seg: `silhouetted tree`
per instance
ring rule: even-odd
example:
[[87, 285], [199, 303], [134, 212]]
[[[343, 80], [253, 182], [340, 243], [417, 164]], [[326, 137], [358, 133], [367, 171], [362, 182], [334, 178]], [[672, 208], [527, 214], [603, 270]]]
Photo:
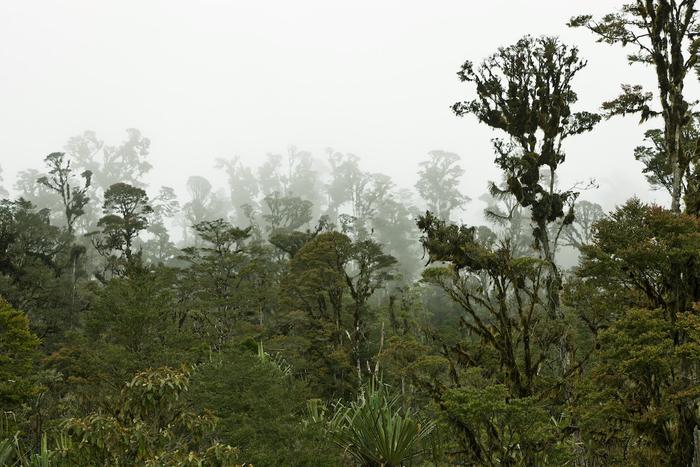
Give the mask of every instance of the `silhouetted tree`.
[[603, 105], [608, 116], [640, 113], [642, 122], [656, 116], [661, 116], [664, 122], [663, 137], [665, 154], [670, 168], [671, 208], [673, 212], [680, 212], [683, 190], [683, 177], [690, 161], [685, 149], [690, 144], [684, 140], [684, 129], [691, 121], [691, 104], [685, 93], [686, 76], [696, 66], [700, 44], [698, 40], [699, 29], [696, 13], [696, 0], [637, 0], [623, 5], [618, 12], [608, 14], [597, 20], [590, 15], [583, 15], [571, 19], [569, 25], [573, 27], [585, 27], [595, 34], [598, 41], [613, 45], [630, 46], [635, 50], [628, 55], [629, 62], [652, 66], [655, 72], [658, 88], [658, 101], [662, 110], [654, 110], [649, 106], [654, 99], [652, 92], [645, 92], [640, 85], [622, 85], [622, 94], [617, 98]]
[[93, 243], [98, 252], [108, 260], [108, 268], [112, 273], [123, 272], [125, 267], [134, 260], [133, 249], [134, 243], [140, 233], [148, 227], [149, 223], [148, 217], [153, 213], [147, 194], [143, 189], [124, 183], [117, 183], [110, 186], [104, 196], [103, 210], [104, 216], [99, 220], [97, 225], [100, 231], [93, 233], [95, 239]]
[[579, 200], [576, 205], [576, 213], [574, 221], [570, 224], [564, 227], [563, 234], [565, 242], [564, 245], [573, 247], [580, 249], [582, 246], [591, 244], [594, 238], [594, 226], [597, 222], [605, 217], [605, 213], [599, 204], [583, 200]]
[[127, 131], [127, 139], [118, 146], [107, 146], [100, 140], [93, 131], [86, 131], [81, 135], [70, 138], [65, 147], [66, 153], [70, 155], [75, 167], [84, 170], [90, 170], [93, 175], [96, 187], [105, 191], [113, 184], [121, 182], [140, 187], [145, 186], [140, 178], [153, 168], [146, 158], [149, 154], [150, 144], [150, 139], [144, 137], [138, 129], [130, 128]]
[[80, 175], [83, 179], [81, 188], [72, 173], [71, 160], [66, 160], [65, 153], [56, 152], [48, 155], [44, 160], [49, 169], [48, 176], [43, 176], [37, 179], [37, 182], [49, 189], [59, 194], [64, 210], [66, 225], [69, 233], [73, 233], [75, 220], [85, 212], [84, 209], [89, 200], [88, 191], [91, 183], [92, 173], [88, 170], [83, 171]]
[[573, 206], [578, 193], [571, 191], [558, 191], [555, 185], [555, 171], [565, 159], [562, 144], [568, 137], [589, 131], [601, 119], [598, 115], [585, 112], [572, 112], [571, 107], [579, 99], [572, 87], [572, 79], [587, 63], [579, 57], [578, 48], [565, 46], [558, 39], [550, 37], [533, 38], [525, 37], [512, 46], [502, 48], [477, 67], [467, 60], [458, 74], [462, 81], [474, 83], [477, 96], [475, 100], [453, 104], [453, 109], [458, 116], [473, 114], [482, 122], [505, 133], [508, 140], [495, 139], [496, 163], [507, 177], [504, 191], [492, 182], [491, 191], [494, 196], [505, 193], [513, 195], [521, 206], [531, 208], [535, 246], [549, 265], [548, 292], [548, 308], [552, 316], [561, 316], [559, 290], [561, 286], [561, 274], [555, 262], [555, 255], [558, 236], [550, 239], [548, 225], [562, 219], [562, 226], [570, 224], [574, 218]]
[[9, 193], [8, 192], [2, 185], [3, 179], [3, 175], [2, 177], [3, 170], [1, 166], [0, 167], [0, 198], [2, 198], [7, 197]]
[[460, 177], [464, 174], [464, 169], [459, 165], [460, 158], [458, 154], [442, 151], [430, 151], [429, 159], [420, 163], [419, 179], [415, 186], [419, 194], [427, 204], [428, 210], [436, 214], [441, 218], [449, 220], [453, 210], [461, 207], [469, 201], [468, 197], [460, 193], [459, 188]]

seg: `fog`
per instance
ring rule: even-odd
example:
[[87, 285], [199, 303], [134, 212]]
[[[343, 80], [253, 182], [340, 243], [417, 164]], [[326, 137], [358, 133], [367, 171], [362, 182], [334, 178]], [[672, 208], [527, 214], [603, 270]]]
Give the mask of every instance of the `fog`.
[[0, 0], [0, 369], [0, 466], [134, 465], [285, 466], [533, 465], [700, 465], [700, 79], [700, 0], [357, 0], [344, 2], [324, 0]]
[[[428, 4], [416, 1], [351, 2], [301, 1], [234, 2], [228, 1], [147, 1], [96, 2], [77, 1], [5, 2], [0, 7], [0, 62], [0, 126], [1, 164], [7, 188], [19, 170], [41, 166], [44, 155], [61, 150], [68, 138], [90, 129], [111, 145], [123, 141], [126, 128], [137, 128], [152, 141], [149, 160], [154, 167], [146, 179], [152, 189], [165, 183], [181, 191], [188, 176], [195, 174], [209, 177], [216, 187], [223, 187], [226, 179], [214, 167], [215, 159], [237, 156], [254, 166], [268, 153], [284, 153], [291, 144], [324, 160], [326, 147], [360, 156], [365, 170], [390, 174], [401, 187], [413, 187], [419, 162], [433, 149], [460, 153], [465, 171], [461, 190], [475, 200], [485, 191], [487, 181], [497, 179], [488, 129], [473, 118], [456, 118], [449, 105], [467, 98], [471, 90], [457, 80], [456, 71], [466, 58], [477, 61], [528, 33], [560, 35], [565, 42], [578, 45], [590, 64], [577, 78], [581, 109], [597, 111], [601, 102], [616, 95], [622, 82], [653, 84], [650, 69], [627, 66], [623, 50], [595, 43], [590, 33], [565, 27], [572, 14], [603, 13], [618, 7], [619, 1], [503, 0], [487, 2], [449, 1]], [[667, 202], [664, 193], [650, 191], [631, 150], [641, 142], [643, 131], [634, 117], [603, 122], [594, 132], [568, 140], [567, 161], [560, 170], [562, 186], [594, 178], [600, 187], [582, 195], [608, 209], [635, 194], [649, 201]], [[480, 218], [483, 205], [476, 200], [465, 207], [464, 220]]]

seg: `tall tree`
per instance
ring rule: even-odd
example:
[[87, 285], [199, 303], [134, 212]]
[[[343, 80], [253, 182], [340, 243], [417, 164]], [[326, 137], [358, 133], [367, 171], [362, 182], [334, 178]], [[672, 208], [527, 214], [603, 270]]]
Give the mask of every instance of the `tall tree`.
[[496, 230], [495, 234], [508, 240], [514, 256], [526, 256], [533, 254], [533, 239], [532, 232], [529, 226], [530, 214], [529, 209], [522, 206], [518, 201], [515, 196], [507, 193], [507, 184], [502, 182], [497, 193], [487, 192], [481, 195], [479, 199], [487, 204], [483, 214]]
[[289, 146], [287, 154], [287, 183], [286, 190], [289, 195], [297, 196], [312, 203], [317, 210], [321, 201], [320, 196], [320, 182], [317, 172], [314, 167], [314, 160], [310, 152], [298, 150], [295, 146]]
[[198, 328], [202, 335], [211, 340], [213, 345], [219, 348], [236, 330], [237, 325], [256, 315], [258, 310], [255, 293], [248, 281], [257, 269], [249, 243], [251, 228], [241, 229], [221, 219], [194, 224], [194, 228], [202, 242], [197, 246], [185, 248], [181, 257], [189, 267], [182, 270], [179, 291], [182, 296], [183, 308], [179, 318], [180, 326], [188, 319], [196, 320]]
[[216, 168], [223, 168], [227, 174], [229, 190], [229, 198], [235, 211], [235, 220], [240, 223], [245, 219], [245, 215], [243, 211], [243, 206], [255, 204], [260, 188], [253, 171], [250, 167], [243, 165], [238, 157], [230, 159], [218, 159], [216, 163]]
[[84, 170], [79, 176], [83, 178], [82, 187], [78, 184], [73, 175], [73, 170], [71, 167], [71, 161], [65, 157], [65, 153], [56, 152], [48, 155], [44, 160], [49, 169], [48, 175], [38, 178], [37, 182], [49, 189], [59, 194], [63, 206], [67, 229], [70, 234], [73, 234], [75, 220], [84, 213], [84, 208], [89, 201], [88, 190], [91, 184], [92, 172], [89, 170]]
[[285, 156], [278, 154], [268, 154], [265, 162], [259, 167], [258, 172], [260, 187], [263, 195], [268, 195], [277, 191], [287, 196], [298, 196], [317, 205], [319, 194], [319, 182], [314, 166], [314, 161], [311, 154], [307, 151], [300, 151], [294, 146], [290, 146]]
[[69, 139], [65, 147], [66, 153], [70, 155], [76, 167], [83, 170], [90, 170], [93, 175], [96, 188], [105, 191], [113, 184], [121, 182], [140, 187], [144, 186], [141, 179], [153, 166], [146, 160], [150, 150], [150, 139], [143, 136], [139, 130], [134, 128], [126, 129], [127, 137], [121, 144], [112, 146], [106, 144], [96, 136], [95, 131], [86, 131], [82, 134]]
[[463, 311], [458, 324], [465, 335], [452, 343], [442, 338], [442, 354], [448, 363], [449, 381], [437, 380], [431, 384], [431, 393], [456, 431], [468, 461], [480, 465], [538, 465], [561, 451], [557, 429], [551, 424], [549, 411], [556, 419], [562, 408], [556, 403], [560, 396], [561, 370], [552, 360], [557, 354], [565, 331], [558, 318], [549, 315], [543, 278], [547, 263], [539, 258], [514, 257], [507, 241], [492, 244], [479, 238], [477, 228], [450, 224], [428, 212], [417, 221], [422, 233], [421, 242], [433, 266], [423, 272], [423, 281], [441, 288]]
[[211, 201], [212, 185], [205, 177], [195, 175], [188, 178], [186, 184], [187, 190], [190, 195], [190, 201], [183, 206], [183, 208], [188, 225], [191, 226], [207, 220], [208, 212], [208, 208]]
[[563, 245], [580, 249], [582, 246], [592, 244], [594, 236], [594, 225], [605, 216], [605, 213], [599, 204], [583, 200], [579, 200], [576, 205], [576, 215], [573, 222], [564, 227], [563, 234], [565, 241]]
[[[680, 152], [687, 162], [681, 178], [681, 190], [686, 213], [700, 215], [700, 175], [699, 171], [700, 163], [700, 115], [694, 112], [691, 119], [682, 130], [681, 147]], [[647, 180], [653, 189], [663, 189], [671, 196], [673, 195], [673, 167], [668, 156], [668, 149], [663, 129], [650, 129], [645, 132], [644, 143], [635, 148], [634, 155], [636, 159], [644, 164], [643, 172]]]
[[333, 324], [335, 331], [334, 341], [338, 342], [342, 340], [342, 333], [344, 317], [344, 302], [343, 297], [347, 287], [344, 267], [351, 249], [352, 241], [346, 236], [337, 232], [325, 232], [318, 235], [301, 247], [291, 260], [288, 273], [283, 286], [288, 292], [286, 299], [294, 308], [304, 310], [312, 320], [321, 321], [327, 321]]
[[[60, 199], [55, 196], [55, 192], [46, 186], [36, 181], [40, 178], [48, 175], [36, 169], [29, 169], [19, 171], [15, 179], [13, 186], [14, 189], [22, 199], [30, 202], [39, 209], [46, 209], [50, 210], [50, 214], [53, 221], [61, 221], [63, 216], [64, 207]], [[84, 208], [88, 209], [91, 204], [87, 204]]]
[[353, 186], [359, 184], [363, 176], [359, 166], [359, 157], [353, 154], [344, 154], [328, 149], [328, 160], [331, 170], [331, 179], [326, 185], [326, 192], [328, 196], [328, 213], [332, 221], [335, 220], [338, 216], [343, 205], [348, 202], [352, 202], [354, 206]]
[[296, 372], [314, 383], [318, 393], [332, 398], [353, 393], [357, 382], [351, 355], [348, 311], [346, 302], [347, 284], [344, 268], [352, 245], [350, 238], [339, 232], [332, 231], [320, 233], [301, 247], [291, 258], [287, 272], [282, 280], [281, 313], [276, 317], [274, 325], [277, 335], [275, 341], [276, 345], [285, 349], [285, 355], [290, 356]]
[[396, 260], [393, 256], [384, 253], [382, 246], [372, 239], [354, 241], [349, 252], [345, 269], [345, 276], [349, 292], [354, 302], [352, 309], [352, 327], [350, 333], [353, 345], [353, 354], [359, 371], [362, 364], [367, 364], [369, 357], [367, 326], [369, 311], [368, 299], [379, 289], [385, 286], [387, 282], [393, 279]]
[[180, 210], [180, 206], [175, 191], [170, 187], [162, 186], [157, 194], [150, 203], [153, 209], [152, 219], [148, 227], [148, 232], [152, 234], [153, 238], [149, 239], [144, 245], [144, 252], [146, 259], [156, 264], [161, 263], [161, 264], [173, 259], [177, 256], [178, 251], [171, 239], [167, 226], [168, 221], [172, 219]]
[[420, 258], [419, 246], [415, 240], [418, 234], [415, 224], [415, 219], [417, 211], [412, 201], [413, 195], [409, 190], [400, 190], [387, 197], [378, 207], [376, 215], [372, 221], [373, 237], [384, 246], [386, 251], [398, 260], [399, 268], [403, 275], [403, 280], [409, 282], [415, 279], [415, 274], [420, 268]]
[[[8, 196], [9, 193], [8, 192], [1, 184], [0, 187], [0, 197], [4, 197]], [[4, 182], [3, 181], [3, 175], [2, 177], [3, 170], [1, 166], [0, 167], [0, 183]]]
[[281, 192], [286, 192], [287, 181], [283, 165], [283, 157], [279, 154], [272, 154], [268, 153], [265, 161], [258, 167], [257, 172], [260, 187], [263, 195], [267, 195], [276, 191]]
[[[90, 199], [89, 193], [92, 177], [90, 170], [85, 170], [79, 175], [83, 179], [81, 184], [73, 174], [73, 170], [71, 166], [71, 160], [66, 157], [65, 153], [57, 152], [48, 155], [44, 160], [49, 170], [47, 175], [38, 178], [36, 182], [59, 195], [65, 218], [66, 227], [69, 235], [72, 236], [74, 232], [74, 225], [77, 219], [84, 215]], [[71, 302], [72, 312], [75, 305], [78, 274], [78, 263], [86, 250], [83, 245], [74, 245], [71, 250]]]
[[458, 116], [473, 114], [483, 123], [506, 134], [507, 139], [494, 139], [494, 146], [497, 156], [495, 162], [505, 174], [507, 187], [503, 190], [491, 183], [491, 193], [513, 195], [521, 206], [530, 208], [535, 246], [549, 265], [548, 292], [548, 310], [554, 316], [561, 316], [559, 295], [562, 279], [554, 259], [559, 235], [550, 238], [548, 224], [563, 219], [562, 225], [570, 224], [574, 218], [574, 202], [578, 194], [573, 191], [559, 191], [555, 185], [556, 171], [566, 158], [562, 146], [567, 137], [590, 131], [600, 119], [598, 115], [586, 112], [572, 112], [571, 106], [579, 100], [572, 86], [573, 78], [587, 63], [579, 57], [578, 48], [565, 46], [555, 37], [525, 37], [514, 45], [502, 48], [477, 67], [467, 60], [458, 73], [460, 80], [475, 84], [477, 97], [473, 100], [454, 104], [453, 109]]
[[326, 186], [328, 197], [328, 213], [331, 221], [337, 220], [346, 233], [352, 233], [358, 238], [366, 238], [370, 236], [373, 221], [382, 205], [390, 199], [394, 184], [389, 176], [379, 173], [373, 173], [362, 171], [359, 164], [359, 157], [352, 154], [343, 154], [329, 150], [329, 163], [331, 167], [331, 180]]
[[140, 232], [146, 229], [149, 224], [149, 217], [153, 212], [147, 194], [143, 189], [124, 183], [117, 183], [110, 186], [104, 196], [103, 210], [104, 216], [98, 221], [98, 226], [101, 230], [94, 243], [98, 251], [108, 259], [108, 267], [114, 272], [118, 271], [120, 266], [130, 263], [134, 258], [133, 251], [134, 243]]
[[453, 210], [459, 208], [469, 201], [468, 197], [459, 192], [460, 177], [464, 174], [464, 169], [459, 165], [460, 158], [458, 154], [442, 151], [430, 151], [429, 159], [420, 163], [420, 169], [418, 173], [419, 179], [415, 186], [419, 194], [427, 204], [428, 209], [443, 219], [449, 220]]
[[[188, 229], [203, 222], [213, 220], [225, 216], [225, 209], [223, 201], [213, 190], [211, 183], [204, 177], [196, 175], [188, 177], [186, 185], [191, 200], [184, 204], [182, 209], [184, 216], [185, 224], [185, 235], [187, 239]], [[196, 243], [199, 237], [195, 237]]]
[[691, 121], [691, 101], [686, 94], [686, 79], [697, 63], [700, 40], [698, 36], [700, 29], [697, 21], [696, 0], [637, 0], [623, 5], [618, 12], [607, 14], [598, 20], [589, 15], [583, 15], [571, 19], [569, 25], [573, 27], [585, 27], [596, 35], [598, 42], [635, 48], [628, 56], [629, 62], [652, 66], [655, 72], [658, 89], [658, 101], [661, 111], [650, 108], [653, 97], [653, 93], [644, 91], [641, 85], [622, 85], [622, 94], [617, 98], [602, 105], [609, 116], [630, 113], [641, 113], [641, 121], [660, 115], [663, 120], [664, 152], [670, 166], [671, 208], [672, 212], [680, 212], [683, 193], [683, 177], [690, 161], [686, 150], [689, 145], [684, 139], [684, 129]]
[[[294, 329], [284, 330], [289, 335], [303, 327], [306, 339], [323, 349], [329, 348], [328, 352], [322, 352], [319, 365], [327, 366], [326, 372], [332, 372], [334, 379], [333, 389], [346, 390], [341, 388], [353, 377], [348, 370], [355, 368], [358, 379], [365, 373], [371, 359], [370, 319], [372, 315], [369, 298], [392, 278], [396, 259], [382, 251], [382, 246], [372, 240], [351, 240], [347, 235], [333, 231], [318, 234], [301, 248], [291, 259], [289, 270], [282, 284], [282, 290], [286, 291], [283, 303], [293, 311], [302, 310], [306, 316], [295, 319], [299, 322]], [[309, 353], [316, 354], [320, 350], [306, 348]], [[345, 304], [348, 294], [352, 302]]]
[[267, 223], [267, 229], [271, 231], [281, 230], [296, 230], [309, 223], [312, 218], [312, 203], [297, 196], [283, 196], [278, 192], [274, 192], [264, 198], [264, 202], [267, 208], [267, 213], [262, 216]]

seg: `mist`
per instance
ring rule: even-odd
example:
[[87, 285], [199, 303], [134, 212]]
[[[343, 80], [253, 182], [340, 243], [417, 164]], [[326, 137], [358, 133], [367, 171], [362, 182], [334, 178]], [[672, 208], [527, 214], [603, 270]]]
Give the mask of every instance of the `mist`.
[[49, 0], [0, 3], [0, 434], [0, 465], [69, 467], [74, 465], [407, 467], [412, 466], [560, 466], [645, 465], [700, 466], [700, 0], [515, 0], [422, 2], [402, 0], [335, 2], [317, 0], [250, 2], [224, 0]]
[[[536, 2], [503, 0], [479, 4], [468, 2], [442, 2], [434, 8], [419, 2], [355, 2], [345, 5], [322, 2], [266, 2], [260, 5], [218, 1], [190, 2], [123, 2], [105, 5], [87, 1], [41, 2], [42, 15], [36, 15], [34, 2], [11, 2], [2, 6], [0, 37], [6, 46], [0, 52], [4, 72], [0, 73], [1, 123], [0, 143], [4, 148], [0, 163], [8, 180], [27, 167], [39, 168], [45, 155], [62, 149], [68, 138], [89, 129], [113, 145], [121, 141], [127, 128], [137, 128], [152, 141], [148, 160], [155, 168], [144, 178], [150, 187], [173, 186], [182, 194], [189, 175], [207, 176], [217, 188], [225, 188], [225, 179], [215, 167], [215, 159], [237, 157], [249, 165], [258, 166], [268, 153], [282, 154], [292, 145], [323, 160], [327, 148], [358, 155], [366, 171], [388, 173], [400, 187], [412, 188], [419, 165], [429, 151], [442, 150], [460, 154], [466, 171], [460, 189], [475, 201], [486, 189], [486, 180], [498, 180], [490, 144], [493, 133], [473, 119], [455, 118], [449, 107], [466, 96], [467, 88], [455, 78], [458, 68], [467, 58], [475, 61], [529, 33], [557, 35], [580, 48], [590, 65], [578, 76], [579, 108], [594, 111], [618, 92], [620, 82], [650, 83], [654, 76], [647, 70], [626, 65], [624, 51], [597, 44], [585, 32], [566, 28], [565, 23], [583, 7], [595, 14], [614, 8], [616, 1], [566, 2], [544, 0]], [[633, 193], [648, 201], [667, 202], [662, 193], [650, 191], [632, 154], [644, 131], [633, 119], [615, 118], [599, 126], [595, 135], [583, 135], [567, 147], [568, 159], [560, 174], [562, 186], [595, 178], [600, 188], [586, 192], [583, 197], [610, 209]], [[485, 206], [477, 201], [465, 206], [462, 220], [478, 222]]]

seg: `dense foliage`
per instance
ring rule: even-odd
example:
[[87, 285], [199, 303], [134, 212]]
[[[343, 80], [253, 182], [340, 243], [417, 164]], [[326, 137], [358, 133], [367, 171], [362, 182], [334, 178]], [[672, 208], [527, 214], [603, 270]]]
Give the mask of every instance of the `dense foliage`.
[[[569, 26], [588, 28], [601, 42], [633, 48], [629, 61], [652, 66], [659, 87], [656, 94], [630, 84], [598, 113], [577, 108], [576, 77], [587, 63], [576, 49], [553, 37], [526, 37], [479, 62], [466, 61], [457, 77], [470, 88], [468, 99], [453, 105], [455, 115], [474, 118], [495, 131], [495, 164], [503, 176], [480, 199], [486, 202], [485, 225], [463, 225], [454, 221], [469, 198], [460, 191], [461, 159], [454, 153], [433, 150], [417, 168], [416, 192], [398, 187], [388, 175], [364, 171], [358, 156], [328, 150], [325, 166], [311, 154], [293, 147], [284, 155], [271, 155], [257, 168], [235, 159], [216, 161], [229, 186], [217, 191], [204, 176], [189, 176], [183, 196], [170, 187], [151, 188], [142, 179], [153, 168], [148, 161], [150, 140], [131, 128], [123, 144], [107, 145], [92, 131], [70, 138], [62, 150], [44, 157], [44, 171], [30, 169], [18, 174], [12, 195], [0, 187], [0, 427], [0, 463], [10, 465], [351, 465], [374, 466], [431, 465], [533, 466], [538, 465], [700, 465], [700, 199], [698, 119], [688, 89], [700, 45], [695, 0], [637, 0], [598, 20], [586, 14], [572, 19]], [[607, 213], [598, 205], [581, 199], [581, 187], [562, 189], [557, 180], [569, 146], [607, 117], [637, 111], [645, 122], [658, 120], [663, 128], [648, 130], [632, 156], [643, 163], [648, 182], [669, 192], [671, 206], [649, 205], [634, 197]], [[563, 268], [561, 254], [579, 254], [576, 267]]]

